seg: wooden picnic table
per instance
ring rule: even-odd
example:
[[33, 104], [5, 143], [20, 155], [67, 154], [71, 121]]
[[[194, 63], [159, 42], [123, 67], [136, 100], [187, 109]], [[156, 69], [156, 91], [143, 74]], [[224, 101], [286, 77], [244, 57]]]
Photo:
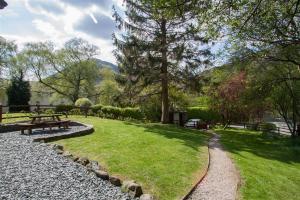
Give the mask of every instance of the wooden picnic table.
[[[32, 129], [37, 128], [44, 128], [42, 129], [49, 127], [50, 129], [50, 131], [52, 131], [52, 127], [58, 126], [58, 128], [61, 128], [61, 126], [65, 129], [66, 129], [70, 126], [69, 125], [70, 120], [61, 120], [60, 118], [61, 114], [52, 114], [48, 115], [38, 115], [30, 116], [28, 117], [32, 119], [30, 123], [20, 123], [18, 124], [21, 130], [21, 134], [24, 134], [24, 131], [27, 130], [30, 135], [32, 133]], [[50, 120], [42, 120], [43, 118], [46, 119], [46, 118], [50, 118]]]
[[36, 115], [30, 116], [28, 117], [32, 119], [31, 124], [35, 124], [37, 121], [38, 123], [42, 121], [43, 117], [44, 119], [47, 118], [51, 118], [53, 122], [54, 121], [61, 121], [60, 116], [63, 116], [60, 114], [52, 114], [46, 115], [47, 114], [43, 115]]

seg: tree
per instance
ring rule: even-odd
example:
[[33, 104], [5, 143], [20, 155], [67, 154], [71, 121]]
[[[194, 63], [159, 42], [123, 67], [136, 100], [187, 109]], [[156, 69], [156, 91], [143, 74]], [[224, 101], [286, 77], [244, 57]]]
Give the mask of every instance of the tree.
[[118, 101], [118, 97], [119, 97], [121, 92], [117, 82], [116, 82], [114, 73], [111, 69], [107, 68], [102, 68], [100, 71], [101, 81], [97, 88], [99, 96], [99, 103], [103, 105], [108, 105], [117, 106], [119, 102]]
[[30, 89], [30, 85], [28, 81], [24, 81], [24, 73], [21, 71], [18, 72], [20, 73], [16, 75], [16, 74], [12, 77], [11, 82], [9, 86], [6, 91], [8, 99], [8, 105], [11, 106], [21, 106], [19, 107], [9, 107], [9, 111], [12, 112], [16, 111], [20, 111], [24, 110], [25, 111], [29, 111], [29, 103], [31, 95]]
[[40, 83], [53, 93], [69, 100], [74, 103], [79, 97], [93, 97], [95, 89], [94, 87], [98, 76], [98, 70], [97, 65], [93, 57], [98, 54], [97, 53], [98, 48], [95, 46], [82, 39], [75, 38], [65, 42], [64, 48], [55, 50], [52, 43], [28, 43], [25, 47], [24, 52], [27, 63], [33, 73]]
[[[148, 1], [126, 0], [126, 19], [123, 19], [117, 12], [113, 13], [119, 29], [126, 32], [120, 37], [114, 35], [114, 43], [117, 48], [115, 54], [120, 67], [120, 71], [123, 76], [122, 83], [127, 85], [125, 92], [130, 90], [133, 96], [142, 92], [145, 87], [151, 85], [158, 85], [159, 91], [161, 95], [161, 123], [168, 123], [169, 119], [169, 83], [184, 84], [184, 79], [194, 77], [205, 67], [209, 64], [208, 57], [210, 56], [210, 52], [206, 45], [209, 41], [206, 34], [207, 24], [205, 20], [197, 22], [194, 17], [204, 18], [205, 14], [210, 8], [210, 1], [182, 1], [180, 8], [169, 8], [169, 3], [161, 1]], [[148, 91], [150, 93], [157, 93], [157, 91]], [[194, 11], [197, 7], [197, 12]], [[174, 12], [178, 10], [181, 12]]]
[[6, 68], [9, 62], [10, 58], [13, 58], [11, 57], [15, 56], [17, 47], [14, 43], [15, 42], [8, 41], [0, 36], [0, 74], [4, 68]]
[[0, 0], [0, 9], [4, 9], [8, 4], [7, 5], [6, 1], [2, 0]]
[[[224, 16], [222, 23], [227, 23], [228, 27], [226, 27], [230, 33], [232, 40], [240, 42], [241, 46], [246, 46], [257, 52], [259, 52], [262, 57], [270, 60], [289, 63], [300, 69], [299, 51], [300, 41], [300, 0], [280, 0], [276, 1], [270, 0], [251, 0], [249, 1], [224, 1], [221, 6], [226, 13], [222, 13]], [[278, 54], [274, 56], [273, 51], [274, 49], [282, 51], [288, 51], [291, 53], [282, 55]]]

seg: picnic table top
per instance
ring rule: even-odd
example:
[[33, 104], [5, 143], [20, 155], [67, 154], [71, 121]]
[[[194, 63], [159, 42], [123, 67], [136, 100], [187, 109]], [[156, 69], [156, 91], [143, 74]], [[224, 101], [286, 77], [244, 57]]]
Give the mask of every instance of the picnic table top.
[[46, 114], [41, 114], [43, 115], [37, 115], [29, 116], [29, 118], [44, 118], [49, 117], [62, 116], [62, 114], [48, 114], [50, 115]]

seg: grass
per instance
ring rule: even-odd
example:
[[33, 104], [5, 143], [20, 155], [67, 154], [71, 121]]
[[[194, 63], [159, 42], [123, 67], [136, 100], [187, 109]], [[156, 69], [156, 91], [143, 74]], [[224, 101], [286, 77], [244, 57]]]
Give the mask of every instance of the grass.
[[259, 132], [244, 130], [230, 129], [228, 130], [216, 130], [217, 133], [221, 134], [221, 141], [227, 151], [229, 151], [231, 156], [240, 172], [242, 180], [242, 186], [240, 190], [241, 199], [262, 200], [287, 200], [300, 199], [300, 140], [293, 140], [290, 138], [286, 138], [272, 139], [264, 136]]
[[133, 123], [115, 120], [103, 119], [92, 117], [85, 118], [83, 117], [73, 117], [75, 120], [94, 125], [95, 131], [92, 135], [61, 140], [55, 142], [63, 145], [67, 150], [76, 155], [88, 157], [90, 159], [99, 161], [111, 174], [117, 175], [124, 179], [132, 179], [141, 184], [146, 193], [150, 193], [162, 199], [179, 199], [187, 193], [200, 177], [206, 168], [208, 157], [207, 145], [208, 135], [198, 131], [179, 128], [172, 125], [151, 124]]

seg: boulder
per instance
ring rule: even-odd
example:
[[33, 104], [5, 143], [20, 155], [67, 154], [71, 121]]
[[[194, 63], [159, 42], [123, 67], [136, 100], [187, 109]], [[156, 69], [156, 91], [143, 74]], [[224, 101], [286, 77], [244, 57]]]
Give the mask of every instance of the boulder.
[[67, 158], [69, 158], [73, 159], [73, 155], [68, 151], [65, 151], [62, 155]]
[[56, 151], [57, 150], [62, 150], [63, 152], [63, 146], [62, 145], [54, 144], [52, 145], [52, 149]]
[[85, 165], [89, 164], [89, 162], [88, 158], [84, 157], [80, 157], [76, 162], [84, 166], [87, 166]]
[[143, 194], [142, 189], [142, 187], [134, 181], [132, 180], [130, 181], [124, 181], [122, 187], [122, 191], [125, 192], [129, 193], [130, 196], [134, 198], [139, 197]]
[[73, 156], [72, 160], [75, 162], [77, 162], [79, 158], [78, 156]]
[[54, 151], [58, 154], [63, 154], [65, 152], [63, 150], [57, 149]]
[[111, 177], [110, 175], [109, 180], [111, 183], [112, 184], [116, 186], [121, 186], [122, 184], [121, 185], [121, 181], [118, 177], [112, 176]]
[[89, 170], [94, 171], [100, 170], [101, 169], [97, 161], [93, 161], [93, 160], [89, 162], [86, 166]]
[[152, 195], [148, 194], [145, 194], [141, 195], [139, 199], [142, 200], [154, 200], [154, 197]]
[[107, 172], [100, 170], [96, 170], [95, 172], [96, 176], [104, 180], [109, 180], [109, 174]]

